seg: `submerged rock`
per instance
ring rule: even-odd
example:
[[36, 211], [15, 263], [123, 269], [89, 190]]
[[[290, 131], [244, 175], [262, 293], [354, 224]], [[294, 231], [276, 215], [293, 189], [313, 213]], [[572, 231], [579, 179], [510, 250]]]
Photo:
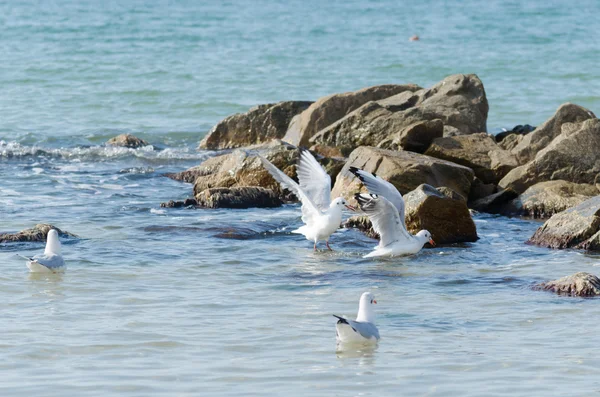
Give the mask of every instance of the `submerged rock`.
[[448, 187], [464, 197], [468, 197], [473, 175], [473, 171], [469, 168], [425, 155], [402, 151], [394, 151], [370, 147], [360, 147], [352, 152], [348, 160], [338, 175], [332, 193], [332, 197], [343, 196], [349, 199], [360, 190], [362, 185], [359, 179], [354, 177], [348, 170], [352, 166], [373, 173], [389, 181], [403, 194], [415, 189], [420, 185], [425, 183], [437, 187]]
[[73, 237], [77, 238], [78, 236], [68, 232], [62, 230], [50, 224], [37, 224], [32, 228], [23, 230], [17, 233], [0, 233], [0, 243], [11, 242], [44, 242], [46, 241], [49, 230], [54, 229], [58, 232], [59, 236], [64, 237]]
[[278, 207], [284, 204], [272, 190], [254, 186], [248, 187], [218, 188], [210, 188], [202, 191], [196, 194], [196, 199], [199, 206], [210, 208], [235, 208], [239, 209], [250, 208], [263, 208]]
[[183, 201], [176, 201], [172, 200], [160, 204], [160, 207], [165, 208], [175, 208], [190, 207], [194, 207], [198, 205], [197, 200], [192, 198], [188, 198]]
[[430, 88], [414, 92], [406, 91], [382, 100], [368, 102], [336, 122], [321, 130], [311, 138], [310, 142], [333, 147], [338, 147], [343, 151], [349, 151], [360, 146], [378, 146], [382, 141], [401, 142], [402, 138], [397, 135], [415, 123], [438, 119], [442, 121], [444, 134], [468, 134], [487, 131], [486, 123], [487, 121], [488, 105], [483, 85], [476, 75], [452, 75]]
[[380, 100], [406, 91], [413, 92], [422, 88], [412, 84], [404, 85], [394, 85], [390, 84], [368, 87], [357, 91], [330, 95], [319, 99], [300, 114], [294, 117], [289, 126], [283, 140], [292, 144], [302, 146], [309, 146], [309, 139], [319, 131], [330, 125], [366, 103], [372, 101]]
[[122, 134], [112, 138], [105, 143], [108, 145], [121, 147], [132, 148], [137, 148], [147, 146], [150, 144], [148, 142], [133, 135], [129, 134]]
[[293, 117], [307, 109], [313, 103], [308, 101], [285, 101], [274, 104], [264, 104], [251, 108], [248, 112], [236, 114], [226, 118], [213, 127], [199, 144], [199, 149], [224, 149], [237, 148], [267, 142], [274, 139], [280, 139], [284, 136]]
[[554, 292], [561, 295], [565, 295], [583, 297], [591, 297], [600, 295], [600, 280], [597, 276], [584, 272], [580, 272], [552, 281], [540, 284], [535, 287], [537, 289]]
[[529, 240], [529, 243], [545, 247], [562, 249], [565, 248], [578, 248], [592, 250], [600, 250], [600, 195], [587, 200], [576, 206], [554, 215], [541, 226]]
[[[410, 233], [415, 234], [424, 229], [430, 232], [434, 241], [438, 244], [447, 244], [465, 242], [473, 242], [478, 239], [476, 228], [464, 199], [449, 189], [445, 189], [446, 194], [429, 185], [424, 184], [404, 196], [405, 204], [405, 218], [407, 229]], [[369, 237], [378, 238], [368, 217], [363, 215], [350, 218], [342, 225], [347, 228], [357, 228], [363, 232]]]

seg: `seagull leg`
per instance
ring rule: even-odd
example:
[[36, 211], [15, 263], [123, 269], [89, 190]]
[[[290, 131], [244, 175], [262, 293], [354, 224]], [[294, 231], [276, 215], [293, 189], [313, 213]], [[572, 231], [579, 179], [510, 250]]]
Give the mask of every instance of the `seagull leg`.
[[314, 244], [314, 252], [316, 252], [317, 251], [316, 242]]
[[331, 251], [333, 251], [328, 242], [328, 240], [326, 240], [326, 244], [327, 248]]

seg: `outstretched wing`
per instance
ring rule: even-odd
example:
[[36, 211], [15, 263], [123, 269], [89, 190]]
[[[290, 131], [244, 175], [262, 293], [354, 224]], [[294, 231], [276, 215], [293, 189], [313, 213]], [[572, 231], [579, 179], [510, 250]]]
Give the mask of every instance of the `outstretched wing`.
[[393, 204], [400, 216], [404, 229], [406, 229], [405, 218], [405, 204], [402, 196], [398, 190], [396, 189], [394, 185], [380, 177], [352, 166], [348, 170], [361, 180], [361, 181], [367, 188], [370, 193], [383, 197]]
[[384, 197], [382, 197], [372, 194], [368, 195], [364, 194], [355, 194], [355, 197], [359, 204], [362, 211], [366, 213], [371, 221], [374, 230], [379, 234], [380, 238], [379, 247], [383, 247], [396, 242], [411, 240], [409, 233], [407, 232], [401, 219], [398, 211], [394, 205]]
[[275, 180], [281, 184], [281, 186], [288, 189], [294, 193], [302, 203], [302, 219], [305, 224], [311, 224], [320, 214], [319, 209], [311, 199], [294, 180], [281, 171], [265, 158], [261, 154], [257, 154], [266, 170], [272, 175]]
[[300, 149], [300, 156], [297, 168], [297, 173], [300, 187], [305, 193], [322, 212], [329, 208], [331, 201], [331, 178], [307, 149]]

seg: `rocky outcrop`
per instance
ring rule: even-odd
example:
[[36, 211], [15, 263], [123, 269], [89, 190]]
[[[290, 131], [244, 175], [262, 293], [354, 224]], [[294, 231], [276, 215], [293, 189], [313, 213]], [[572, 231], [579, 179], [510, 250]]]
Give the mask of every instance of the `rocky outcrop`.
[[254, 186], [246, 187], [218, 188], [210, 188], [196, 194], [196, 199], [199, 206], [209, 208], [235, 208], [239, 209], [252, 208], [265, 208], [278, 207], [284, 204], [272, 190]]
[[133, 135], [129, 134], [122, 134], [112, 138], [106, 142], [107, 145], [120, 147], [131, 148], [137, 148], [147, 146], [150, 144], [148, 142]]
[[485, 184], [495, 183], [496, 185], [509, 171], [518, 166], [517, 161], [511, 153], [499, 147], [496, 143], [492, 136], [485, 133], [478, 133], [476, 134], [436, 138], [424, 154], [466, 166], [472, 169], [477, 177]]
[[600, 195], [587, 200], [576, 206], [554, 215], [548, 220], [535, 233], [528, 242], [537, 245], [552, 248], [578, 248], [592, 250], [600, 250]]
[[292, 119], [283, 140], [294, 145], [301, 146], [309, 146], [309, 139], [319, 131], [347, 115], [367, 102], [380, 100], [406, 91], [413, 92], [422, 88], [412, 84], [404, 85], [393, 85], [389, 84], [365, 88], [357, 91], [330, 95], [319, 99], [304, 111]]
[[186, 207], [184, 208], [192, 207], [196, 207], [198, 204], [197, 200], [192, 198], [188, 198], [182, 201], [178, 201], [170, 200], [171, 201], [161, 203], [160, 206], [162, 208], [179, 208]]
[[404, 128], [394, 136], [380, 142], [377, 146], [382, 148], [396, 150], [405, 150], [420, 153], [424, 153], [435, 139], [443, 137], [444, 129], [444, 123], [439, 119], [421, 121], [414, 123]]
[[49, 230], [54, 229], [57, 231], [60, 237], [72, 237], [77, 238], [78, 236], [68, 232], [62, 230], [50, 224], [37, 224], [32, 228], [23, 230], [17, 233], [0, 233], [0, 243], [13, 242], [44, 242], [46, 241]]
[[560, 106], [553, 116], [537, 128], [532, 132], [522, 137], [512, 150], [517, 159], [520, 164], [524, 164], [534, 159], [539, 151], [545, 148], [558, 136], [562, 133], [564, 123], [580, 123], [584, 121], [596, 117], [591, 111], [575, 104], [566, 103]]
[[386, 140], [400, 142], [399, 134], [413, 124], [425, 121], [440, 119], [443, 123], [443, 131], [453, 134], [468, 134], [487, 131], [486, 125], [488, 109], [488, 105], [483, 85], [476, 75], [452, 75], [429, 89], [425, 89], [414, 92], [407, 91], [379, 101], [368, 102], [336, 122], [318, 132], [310, 141], [327, 146], [338, 147], [344, 151], [349, 151], [359, 146], [376, 146]]
[[526, 191], [506, 205], [502, 210], [502, 214], [511, 215], [527, 216], [535, 218], [548, 218], [555, 214], [577, 205], [592, 197], [600, 194], [600, 190], [596, 186], [587, 184], [577, 184], [561, 180], [553, 181], [541, 182], [529, 187]]
[[500, 190], [488, 196], [481, 198], [470, 203], [470, 207], [475, 210], [481, 212], [491, 213], [498, 214], [505, 214], [507, 202], [508, 203], [519, 195], [511, 189], [500, 189]]
[[583, 297], [591, 297], [600, 295], [600, 280], [597, 276], [584, 272], [580, 272], [556, 280], [539, 284], [534, 288], [537, 289], [554, 292], [560, 295], [565, 295]]
[[[534, 160], [511, 171], [498, 183], [502, 188], [510, 188], [520, 193], [537, 183], [552, 180], [564, 180], [575, 183], [600, 184], [600, 119], [593, 118], [579, 123], [564, 123], [561, 127], [561, 133], [549, 144], [536, 155]], [[526, 136], [531, 136], [536, 131]]]
[[[436, 244], [447, 244], [465, 242], [473, 242], [478, 239], [476, 229], [465, 200], [461, 196], [457, 195], [449, 189], [445, 189], [447, 194], [429, 185], [423, 184], [404, 196], [405, 204], [405, 219], [407, 228], [410, 233], [415, 234], [424, 229], [429, 231]], [[348, 219], [343, 226], [349, 228], [357, 228], [365, 233], [368, 237], [379, 238], [372, 228], [371, 221], [365, 216], [356, 216]]]
[[422, 184], [428, 184], [437, 187], [446, 186], [464, 197], [468, 197], [471, 184], [473, 180], [473, 171], [469, 168], [446, 161], [415, 153], [402, 151], [394, 151], [371, 147], [359, 147], [351, 153], [345, 165], [338, 175], [332, 193], [332, 197], [343, 196], [349, 199], [361, 189], [361, 181], [348, 171], [350, 166], [356, 167], [375, 174], [389, 181], [403, 194], [413, 190]]
[[199, 144], [199, 149], [224, 149], [237, 148], [267, 142], [273, 139], [280, 139], [284, 136], [293, 117], [307, 109], [313, 103], [306, 101], [286, 101], [273, 104], [265, 104], [256, 106], [245, 113], [236, 114], [226, 118], [213, 127]]

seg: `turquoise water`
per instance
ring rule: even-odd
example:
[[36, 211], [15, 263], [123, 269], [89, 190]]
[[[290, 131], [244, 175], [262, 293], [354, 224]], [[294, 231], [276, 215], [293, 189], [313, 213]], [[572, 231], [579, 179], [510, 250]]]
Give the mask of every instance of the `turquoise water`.
[[[381, 83], [416, 83], [426, 87], [453, 73], [478, 73], [485, 85], [490, 105], [488, 130], [544, 122], [562, 102], [572, 101], [600, 113], [598, 2], [588, 1], [562, 7], [544, 2], [374, 2], [185, 2], [25, 2], [0, 4], [0, 231], [17, 231], [47, 221], [82, 237], [62, 242], [69, 268], [63, 276], [31, 276], [16, 253], [31, 254], [41, 251], [43, 244], [0, 244], [0, 299], [3, 303], [0, 347], [1, 395], [89, 396], [294, 395], [578, 395], [600, 391], [600, 360], [594, 350], [598, 340], [594, 319], [600, 314], [596, 300], [569, 299], [531, 290], [532, 284], [580, 271], [597, 272], [600, 256], [577, 251], [554, 251], [523, 245], [540, 223], [476, 214], [479, 242], [429, 250], [410, 258], [374, 261], [361, 258], [375, 243], [354, 230], [339, 231], [331, 241], [336, 252], [312, 252], [311, 243], [289, 232], [300, 224], [298, 206], [266, 210], [209, 210], [160, 209], [159, 202], [190, 196], [191, 186], [162, 177], [162, 173], [187, 169], [214, 153], [194, 151], [203, 134], [221, 118], [259, 103], [312, 98]], [[376, 295], [381, 342], [375, 350], [338, 352], [335, 345], [335, 314], [354, 316], [359, 295], [369, 289]], [[161, 150], [104, 148], [101, 143], [120, 132], [133, 132]], [[415, 33], [421, 41], [407, 41]]]

